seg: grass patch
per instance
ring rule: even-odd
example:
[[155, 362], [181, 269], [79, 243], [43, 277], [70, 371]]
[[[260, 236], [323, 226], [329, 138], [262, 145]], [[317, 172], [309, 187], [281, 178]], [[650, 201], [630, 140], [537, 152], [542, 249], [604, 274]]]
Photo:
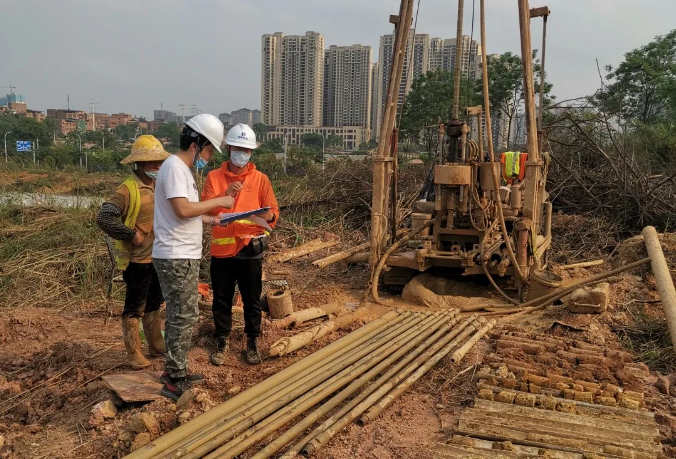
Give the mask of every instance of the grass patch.
[[39, 306], [60, 307], [77, 300], [82, 301], [103, 295], [110, 264], [102, 234], [95, 224], [96, 208], [62, 208], [28, 207], [12, 204], [0, 207], [0, 304], [4, 307]]
[[668, 328], [664, 318], [652, 316], [637, 307], [627, 311], [631, 316], [633, 320], [632, 324], [619, 326], [614, 328], [624, 346], [635, 354], [637, 359], [643, 362], [652, 370], [667, 374], [676, 371], [676, 354], [673, 349]]

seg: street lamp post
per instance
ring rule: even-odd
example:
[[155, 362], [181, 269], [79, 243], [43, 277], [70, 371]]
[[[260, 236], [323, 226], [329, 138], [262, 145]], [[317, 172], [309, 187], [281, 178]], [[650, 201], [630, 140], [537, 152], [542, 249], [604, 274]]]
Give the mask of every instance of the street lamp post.
[[[79, 149], [80, 163], [81, 168], [82, 166], [82, 151], [81, 136], [78, 134], [74, 132], [73, 132], [79, 139]], [[85, 165], [87, 162], [88, 161], [85, 161]]]
[[325, 169], [325, 133], [322, 133], [322, 171], [326, 170]]
[[13, 131], [9, 131], [4, 134], [4, 145], [5, 161], [7, 165], [8, 160], [7, 147], [7, 143], [6, 138], [7, 140], [7, 135]]
[[286, 175], [287, 169], [287, 150], [288, 138], [285, 132], [284, 139], [284, 157], [283, 170], [285, 175]]

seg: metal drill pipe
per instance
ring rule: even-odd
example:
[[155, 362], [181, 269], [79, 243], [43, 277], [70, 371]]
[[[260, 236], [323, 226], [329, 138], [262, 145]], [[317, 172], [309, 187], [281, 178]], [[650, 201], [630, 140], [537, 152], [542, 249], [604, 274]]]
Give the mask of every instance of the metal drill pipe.
[[[459, 319], [455, 317], [446, 323], [440, 321], [441, 328], [431, 326], [412, 341], [355, 381], [312, 413], [278, 437], [250, 459], [266, 459], [295, 437], [313, 424], [380, 373], [403, 356], [406, 356], [403, 360], [397, 363], [395, 367], [403, 367], [421, 353], [430, 345], [458, 323]], [[307, 441], [324, 429], [321, 429], [287, 451], [282, 457], [286, 458], [291, 457], [295, 458]], [[343, 410], [349, 411], [348, 405], [356, 404], [377, 389], [375, 383], [370, 385], [352, 400]], [[409, 352], [432, 334], [436, 333], [410, 354]]]
[[377, 333], [389, 323], [400, 316], [399, 312], [393, 311], [375, 320], [290, 366], [269, 378], [221, 404], [191, 421], [158, 438], [127, 456], [131, 459], [148, 459], [157, 457], [161, 452], [176, 444], [184, 438], [201, 429], [245, 403], [270, 390], [275, 389], [279, 384], [311, 367], [326, 358], [337, 357], [369, 337]]
[[202, 444], [215, 435], [231, 426], [237, 422], [235, 416], [254, 406], [260, 407], [268, 405], [264, 402], [272, 403], [271, 399], [281, 396], [313, 380], [317, 375], [322, 373], [327, 363], [339, 364], [347, 359], [351, 358], [351, 353], [359, 350], [378, 342], [392, 334], [393, 330], [397, 331], [408, 322], [415, 319], [414, 315], [409, 311], [402, 314], [355, 342], [355, 345], [346, 347], [346, 352], [340, 354], [329, 360], [318, 362], [304, 371], [286, 381], [282, 390], [276, 387], [260, 395], [254, 399], [236, 408], [231, 412], [197, 432], [187, 437], [167, 451], [161, 457], [166, 459], [171, 458], [182, 457]]
[[302, 451], [304, 455], [309, 456], [324, 445], [337, 433], [359, 416], [394, 387], [400, 381], [414, 371], [421, 365], [432, 357], [437, 351], [450, 343], [455, 343], [460, 339], [464, 339], [468, 334], [473, 332], [478, 326], [473, 324], [478, 323], [477, 315], [473, 314], [468, 319], [446, 336], [432, 346], [408, 365], [399, 373], [395, 376], [391, 378], [381, 386], [373, 393], [348, 413], [307, 443]]
[[491, 165], [491, 177], [493, 182], [494, 192], [496, 199], [496, 208], [506, 249], [514, 271], [518, 279], [527, 282], [527, 279], [521, 271], [517, 262], [515, 253], [512, 248], [506, 225], [501, 203], [499, 198], [500, 182], [498, 175], [500, 170], [496, 173], [495, 167], [496, 163], [495, 161], [490, 104], [488, 72], [487, 68], [488, 64], [486, 46], [485, 4], [485, 0], [480, 0], [481, 47], [482, 51], [482, 80], [487, 142], [489, 157]]
[[[358, 362], [349, 367], [288, 405], [284, 399], [278, 402], [279, 411], [264, 419], [271, 412], [257, 413], [246, 431], [205, 458], [207, 459], [231, 459], [244, 451], [249, 447], [265, 437], [279, 429], [339, 389], [352, 381], [395, 352], [412, 338], [431, 327], [436, 328], [441, 321], [446, 321], [450, 319], [449, 315], [443, 314], [430, 316], [394, 340]], [[264, 420], [256, 424], [256, 418]]]
[[663, 252], [656, 229], [652, 226], [648, 226], [643, 229], [642, 233], [647, 251], [651, 260], [651, 266], [656, 282], [659, 294], [663, 307], [674, 350], [676, 350], [676, 293], [670, 271]]
[[[369, 408], [365, 413], [361, 415], [358, 422], [362, 426], [374, 419], [388, 406], [399, 396], [409, 388], [428, 371], [442, 359], [451, 352], [456, 345], [464, 340], [458, 337], [457, 342], [449, 344], [440, 351], [408, 377], [378, 402]], [[458, 359], [451, 362], [457, 363], [467, 351], [496, 324], [495, 319], [490, 319], [487, 324], [482, 327], [457, 351], [453, 355]], [[461, 355], [459, 350], [463, 350]], [[467, 336], [472, 333], [470, 331]]]
[[473, 348], [476, 344], [487, 332], [491, 330], [496, 323], [495, 319], [490, 319], [487, 324], [483, 327], [470, 339], [461, 347], [454, 352], [451, 356], [451, 363], [459, 363], [469, 350]]
[[457, 32], [456, 37], [456, 56], [454, 72], [454, 87], [452, 117], [452, 119], [458, 119], [459, 117], [460, 81], [462, 54], [462, 33], [463, 27], [464, 5], [464, 0], [458, 0]]
[[539, 129], [543, 129], [542, 123], [543, 121], [544, 99], [545, 77], [546, 76], [545, 69], [546, 46], [547, 24], [548, 14], [543, 17], [543, 28], [542, 47], [541, 70], [540, 95], [539, 102], [538, 125]]
[[387, 219], [389, 200], [389, 182], [392, 169], [391, 162], [386, 161], [390, 153], [391, 134], [395, 126], [399, 92], [402, 79], [407, 43], [413, 17], [413, 0], [401, 0], [399, 14], [395, 28], [395, 38], [389, 80], [387, 86], [387, 93], [384, 105], [384, 110], [380, 125], [378, 145], [374, 155], [373, 166], [373, 180], [371, 222], [371, 243], [369, 259], [369, 265], [372, 272], [379, 260], [387, 232]]
[[424, 315], [412, 314], [399, 324], [394, 327], [390, 328], [366, 342], [363, 347], [356, 348], [349, 354], [339, 359], [332, 361], [290, 384], [278, 389], [269, 396], [257, 402], [253, 401], [243, 405], [237, 413], [231, 413], [225, 418], [212, 424], [209, 430], [202, 432], [182, 447], [172, 450], [172, 457], [197, 458], [211, 451], [230, 439], [241, 431], [234, 427], [255, 413], [261, 413], [270, 406], [275, 405], [280, 398], [293, 400], [368, 354], [382, 345], [425, 319]]

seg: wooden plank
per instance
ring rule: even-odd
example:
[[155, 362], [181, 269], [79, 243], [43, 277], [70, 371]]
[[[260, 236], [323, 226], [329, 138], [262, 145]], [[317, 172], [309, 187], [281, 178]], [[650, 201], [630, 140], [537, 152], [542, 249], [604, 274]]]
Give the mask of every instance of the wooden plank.
[[159, 393], [163, 385], [159, 379], [161, 372], [135, 372], [133, 373], [122, 373], [103, 376], [102, 378], [120, 398], [126, 402], [137, 402], [157, 400], [164, 397]]

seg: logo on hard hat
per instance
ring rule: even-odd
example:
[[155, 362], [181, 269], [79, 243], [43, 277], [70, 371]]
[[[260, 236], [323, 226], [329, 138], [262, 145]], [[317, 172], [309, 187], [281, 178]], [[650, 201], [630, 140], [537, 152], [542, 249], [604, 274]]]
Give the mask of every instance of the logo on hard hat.
[[241, 132], [238, 136], [239, 140], [240, 139], [248, 140], [248, 138], [245, 132]]

